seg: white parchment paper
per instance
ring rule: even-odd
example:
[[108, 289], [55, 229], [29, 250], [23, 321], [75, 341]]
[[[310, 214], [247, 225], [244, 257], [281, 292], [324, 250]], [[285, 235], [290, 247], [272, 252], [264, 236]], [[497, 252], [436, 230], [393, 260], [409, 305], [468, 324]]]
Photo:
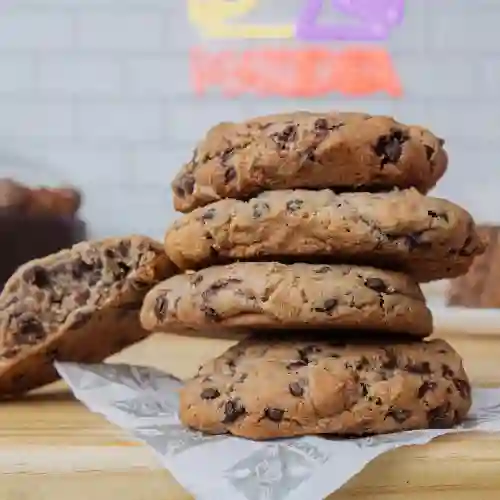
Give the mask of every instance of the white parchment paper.
[[57, 363], [56, 367], [78, 399], [92, 411], [101, 414], [107, 419], [151, 447], [158, 455], [164, 467], [170, 471], [181, 485], [197, 499], [207, 500], [321, 500], [338, 489], [376, 457], [385, 452], [403, 446], [425, 444], [439, 435], [475, 430], [494, 432], [500, 431], [500, 389], [473, 389], [474, 403], [468, 421], [455, 429], [414, 431], [357, 439], [331, 439], [320, 437], [307, 437], [268, 442], [256, 442], [228, 436], [207, 436], [184, 428], [177, 417], [178, 403], [177, 391], [182, 384], [178, 379], [154, 369], [127, 365], [82, 365], [70, 363]]

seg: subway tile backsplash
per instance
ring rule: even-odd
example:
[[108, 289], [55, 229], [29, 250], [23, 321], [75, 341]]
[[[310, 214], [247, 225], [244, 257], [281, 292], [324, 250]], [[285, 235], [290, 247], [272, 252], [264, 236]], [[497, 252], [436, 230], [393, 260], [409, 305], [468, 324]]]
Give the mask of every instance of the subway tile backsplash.
[[[394, 100], [382, 94], [355, 100], [336, 94], [310, 99], [259, 98], [246, 95], [234, 100], [211, 90], [204, 98], [196, 96], [190, 86], [188, 56], [190, 47], [202, 43], [186, 20], [186, 0], [7, 0], [0, 6], [0, 176], [16, 173], [21, 180], [52, 183], [73, 181], [85, 191], [84, 217], [88, 219], [92, 235], [98, 237], [138, 231], [161, 238], [165, 226], [175, 218], [168, 185], [181, 163], [190, 157], [192, 146], [209, 125], [222, 120], [240, 120], [256, 114], [301, 108], [365, 110], [369, 112], [391, 114], [403, 121], [422, 123], [447, 139], [451, 160], [448, 174], [434, 192], [466, 205], [480, 221], [495, 221], [500, 217], [499, 174], [497, 163], [500, 150], [500, 33], [498, 26], [500, 0], [407, 0], [405, 20], [386, 44], [377, 44], [388, 49], [403, 85], [403, 97]], [[299, 0], [260, 0], [279, 19], [284, 19], [291, 5], [300, 6]], [[244, 47], [250, 43], [239, 40], [207, 44], [207, 47]]]

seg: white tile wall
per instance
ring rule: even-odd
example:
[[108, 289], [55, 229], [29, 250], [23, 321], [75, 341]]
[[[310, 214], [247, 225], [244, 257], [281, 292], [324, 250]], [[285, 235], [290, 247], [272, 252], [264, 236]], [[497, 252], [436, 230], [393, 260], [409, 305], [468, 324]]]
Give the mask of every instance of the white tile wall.
[[[299, 108], [325, 109], [338, 108], [392, 114], [404, 121], [424, 123], [446, 138], [451, 159], [449, 172], [436, 191], [465, 205], [481, 220], [500, 220], [500, 175], [497, 164], [500, 151], [500, 0], [407, 0], [405, 24], [395, 32], [388, 46], [404, 85], [404, 98], [393, 101], [380, 96], [354, 101], [333, 95], [308, 101], [244, 97], [233, 101], [212, 92], [204, 99], [195, 98], [189, 87], [187, 50], [199, 41], [185, 18], [185, 0], [6, 0], [0, 4], [0, 176], [14, 173], [21, 179], [36, 182], [75, 182], [86, 191], [84, 212], [95, 237], [137, 231], [161, 237], [165, 227], [174, 217], [168, 184], [181, 163], [190, 157], [190, 148], [207, 127], [220, 120], [237, 120], [256, 114]], [[274, 12], [277, 19], [284, 19], [302, 0], [261, 0], [268, 12]]]

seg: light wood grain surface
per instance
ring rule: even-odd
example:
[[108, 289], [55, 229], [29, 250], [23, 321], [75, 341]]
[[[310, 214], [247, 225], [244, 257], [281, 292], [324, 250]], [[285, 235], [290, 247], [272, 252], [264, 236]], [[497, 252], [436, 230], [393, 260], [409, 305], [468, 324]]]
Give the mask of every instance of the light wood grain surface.
[[[22, 401], [1, 405], [0, 418], [0, 500], [98, 500], [102, 499], [137, 500], [187, 500], [191, 498], [161, 466], [149, 449], [133, 442], [117, 428], [109, 424], [101, 417], [91, 413], [73, 399], [61, 382]], [[386, 454], [375, 461], [341, 490], [330, 497], [334, 500], [438, 500], [500, 499], [500, 435], [469, 435], [443, 437], [426, 446], [405, 448]], [[153, 366], [166, 369], [180, 377], [190, 376], [202, 361], [221, 352], [234, 341], [179, 337], [172, 335], [157, 335], [123, 353], [112, 360]], [[484, 386], [500, 386], [500, 324], [480, 336], [470, 331], [442, 330], [436, 335], [446, 337], [464, 357], [466, 366], [474, 384]]]

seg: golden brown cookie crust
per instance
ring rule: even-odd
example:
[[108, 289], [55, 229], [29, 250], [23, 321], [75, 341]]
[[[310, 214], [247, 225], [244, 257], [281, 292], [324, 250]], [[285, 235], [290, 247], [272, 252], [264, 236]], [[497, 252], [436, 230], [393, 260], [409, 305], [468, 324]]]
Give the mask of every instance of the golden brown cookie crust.
[[467, 211], [449, 201], [424, 196], [414, 189], [384, 193], [350, 193], [336, 194], [330, 190], [313, 191], [305, 190], [268, 191], [248, 201], [229, 199], [216, 202], [185, 215], [175, 222], [167, 232], [165, 238], [165, 251], [180, 269], [191, 270], [238, 260], [267, 260], [345, 262], [397, 270], [408, 273], [421, 282], [458, 276], [466, 272], [475, 257], [484, 251], [484, 245], [477, 233], [473, 219]]
[[303, 328], [305, 324], [310, 328], [346, 328], [376, 331], [403, 332], [409, 335], [424, 337], [432, 332], [432, 317], [417, 283], [404, 274], [371, 268], [346, 265], [281, 264], [274, 262], [242, 262], [224, 266], [215, 266], [196, 272], [185, 273], [168, 279], [154, 287], [146, 296], [141, 312], [141, 320], [144, 327], [151, 331], [181, 331], [223, 328]]
[[368, 191], [415, 187], [423, 193], [429, 191], [443, 175], [447, 167], [447, 155], [443, 147], [443, 141], [422, 127], [404, 125], [389, 117], [355, 113], [321, 113], [298, 112], [257, 118], [241, 123], [222, 123], [212, 128], [195, 149], [192, 160], [184, 166], [172, 183], [175, 208], [183, 213], [223, 198], [247, 199], [263, 191], [294, 188], [335, 188], [345, 191]]
[[377, 434], [423, 428], [447, 428], [459, 423], [464, 419], [471, 405], [470, 385], [459, 355], [443, 339], [424, 342], [386, 344], [374, 342], [367, 344], [345, 344], [325, 341], [275, 340], [261, 340], [254, 338], [238, 344], [217, 358], [201, 367], [197, 376], [186, 383], [180, 393], [180, 418], [185, 426], [212, 434], [229, 434], [259, 440], [316, 434], [355, 435]]

